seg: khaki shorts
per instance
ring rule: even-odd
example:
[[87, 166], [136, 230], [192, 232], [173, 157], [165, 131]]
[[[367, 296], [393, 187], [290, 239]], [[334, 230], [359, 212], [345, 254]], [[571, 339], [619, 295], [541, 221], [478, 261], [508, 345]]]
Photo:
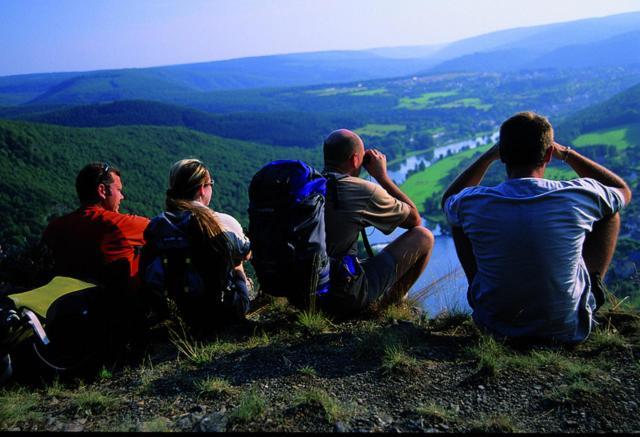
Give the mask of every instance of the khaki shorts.
[[397, 279], [398, 264], [394, 256], [389, 251], [383, 251], [371, 258], [368, 258], [362, 261], [361, 265], [365, 273], [367, 292], [367, 298], [366, 305], [370, 304], [380, 299], [390, 291]]

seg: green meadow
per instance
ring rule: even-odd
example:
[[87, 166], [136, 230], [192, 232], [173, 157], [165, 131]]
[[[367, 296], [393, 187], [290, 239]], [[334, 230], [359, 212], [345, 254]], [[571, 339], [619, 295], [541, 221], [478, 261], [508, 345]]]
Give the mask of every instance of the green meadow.
[[394, 124], [368, 124], [364, 126], [355, 130], [355, 132], [361, 135], [373, 137], [383, 137], [391, 133], [398, 132], [402, 132], [406, 130], [406, 125]]
[[437, 107], [444, 108], [465, 108], [472, 107], [476, 109], [486, 111], [492, 108], [494, 106], [490, 104], [483, 104], [479, 98], [465, 98], [463, 99], [455, 100], [455, 101], [440, 105]]
[[332, 96], [342, 94], [347, 94], [362, 91], [360, 88], [354, 87], [346, 87], [338, 88], [334, 87], [325, 88], [316, 90], [310, 90], [305, 92], [308, 94], [312, 94], [321, 97]]
[[453, 96], [457, 94], [457, 91], [445, 91], [443, 92], [437, 92], [423, 93], [420, 97], [412, 98], [406, 97], [400, 98], [399, 103], [396, 107], [396, 109], [400, 109], [417, 110], [425, 109], [436, 105], [434, 103], [443, 98]]
[[366, 88], [359, 91], [353, 92], [349, 95], [354, 96], [370, 96], [381, 95], [387, 93], [387, 88], [383, 88], [367, 89]]
[[490, 146], [486, 145], [474, 149], [466, 150], [457, 154], [441, 159], [423, 171], [412, 175], [402, 184], [402, 190], [417, 204], [421, 205], [425, 199], [429, 198], [436, 193], [440, 193], [446, 188], [443, 181], [451, 170], [459, 168], [461, 162], [479, 152], [487, 151]]
[[597, 131], [581, 135], [574, 140], [573, 144], [578, 147], [597, 145], [612, 145], [616, 147], [620, 150], [623, 150], [635, 144], [640, 143], [640, 126], [636, 125], [630, 125], [609, 129]]

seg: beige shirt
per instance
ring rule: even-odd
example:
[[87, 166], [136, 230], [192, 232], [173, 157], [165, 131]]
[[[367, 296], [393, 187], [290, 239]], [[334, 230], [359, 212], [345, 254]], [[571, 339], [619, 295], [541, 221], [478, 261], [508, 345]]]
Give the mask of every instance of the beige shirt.
[[327, 250], [329, 256], [336, 257], [347, 255], [357, 255], [357, 242], [359, 231], [368, 226], [373, 226], [385, 234], [389, 234], [408, 217], [410, 210], [409, 205], [393, 197], [381, 186], [357, 177], [347, 176], [337, 180], [336, 184], [338, 199], [337, 207], [329, 182], [327, 193], [327, 201], [325, 209], [325, 215]]

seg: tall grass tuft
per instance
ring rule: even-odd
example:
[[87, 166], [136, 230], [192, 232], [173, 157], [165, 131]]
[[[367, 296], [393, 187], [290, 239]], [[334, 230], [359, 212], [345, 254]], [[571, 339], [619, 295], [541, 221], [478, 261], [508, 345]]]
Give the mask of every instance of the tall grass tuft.
[[266, 408], [265, 401], [255, 390], [251, 389], [250, 391], [245, 393], [242, 397], [239, 405], [230, 415], [230, 420], [236, 422], [245, 423], [263, 416]]
[[197, 389], [200, 394], [204, 395], [213, 396], [217, 396], [225, 394], [229, 395], [234, 394], [238, 391], [237, 388], [233, 387], [227, 380], [221, 378], [209, 377], [203, 380], [199, 380], [194, 383], [195, 388]]
[[328, 331], [331, 325], [330, 320], [320, 311], [314, 311], [310, 309], [302, 311], [298, 314], [298, 318], [295, 324], [300, 327], [308, 333], [312, 335], [323, 333]]
[[345, 410], [338, 400], [328, 394], [325, 390], [317, 388], [313, 388], [308, 390], [298, 393], [294, 402], [298, 405], [302, 405], [306, 404], [310, 405], [317, 404], [322, 408], [325, 418], [330, 424], [342, 418], [346, 415]]
[[411, 374], [420, 368], [417, 360], [406, 353], [401, 345], [397, 344], [395, 345], [390, 345], [385, 348], [382, 363], [382, 369], [384, 374], [388, 375], [396, 373], [403, 374]]
[[13, 427], [20, 423], [32, 423], [42, 420], [44, 417], [43, 413], [37, 410], [40, 400], [37, 394], [24, 388], [20, 388], [10, 391], [0, 391], [0, 425], [3, 430]]

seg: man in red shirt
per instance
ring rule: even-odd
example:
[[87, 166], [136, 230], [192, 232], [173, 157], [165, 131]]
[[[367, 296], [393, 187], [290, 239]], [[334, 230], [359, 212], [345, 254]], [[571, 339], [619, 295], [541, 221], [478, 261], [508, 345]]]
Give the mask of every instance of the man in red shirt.
[[43, 241], [53, 252], [56, 274], [73, 277], [99, 283], [117, 291], [135, 291], [138, 287], [137, 275], [140, 249], [144, 244], [143, 232], [150, 220], [144, 217], [119, 213], [120, 202], [124, 199], [123, 188], [119, 170], [106, 163], [89, 163], [79, 173], [76, 179], [76, 189], [81, 206], [77, 210], [52, 221], [44, 232]]

